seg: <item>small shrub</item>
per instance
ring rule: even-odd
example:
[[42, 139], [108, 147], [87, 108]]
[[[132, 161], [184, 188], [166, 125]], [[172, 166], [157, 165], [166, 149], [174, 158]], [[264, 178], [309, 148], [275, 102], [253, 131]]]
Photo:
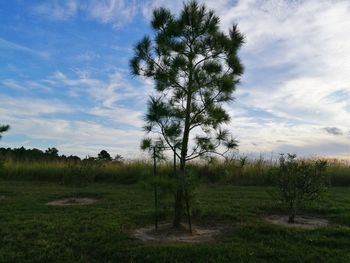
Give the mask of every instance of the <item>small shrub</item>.
[[288, 154], [286, 156], [282, 154], [280, 158], [280, 163], [277, 169], [277, 179], [276, 183], [278, 189], [276, 197], [288, 208], [289, 216], [289, 223], [294, 223], [296, 214], [301, 206], [307, 202], [317, 200], [320, 196], [327, 188], [327, 181], [324, 173], [327, 166], [327, 162], [323, 160], [310, 161], [298, 160], [296, 159], [296, 155]]

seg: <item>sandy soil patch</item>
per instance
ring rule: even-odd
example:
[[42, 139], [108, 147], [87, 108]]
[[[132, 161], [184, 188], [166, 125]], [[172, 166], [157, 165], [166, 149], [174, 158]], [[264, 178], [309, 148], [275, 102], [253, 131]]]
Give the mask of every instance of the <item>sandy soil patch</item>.
[[157, 231], [155, 230], [154, 225], [138, 229], [134, 231], [132, 235], [136, 238], [141, 240], [145, 242], [162, 243], [189, 243], [206, 242], [214, 240], [214, 238], [220, 234], [220, 229], [212, 227], [201, 227], [194, 225], [192, 227], [192, 233], [189, 233], [188, 226], [184, 224], [179, 228], [173, 228], [171, 224], [160, 224]]
[[271, 215], [264, 218], [267, 222], [274, 224], [290, 227], [295, 228], [313, 229], [321, 227], [324, 227], [329, 225], [329, 221], [326, 219], [303, 215], [297, 215], [295, 219], [295, 223], [289, 223], [288, 220], [288, 216], [286, 215]]
[[60, 206], [64, 206], [81, 205], [88, 205], [93, 204], [97, 202], [97, 200], [93, 198], [65, 198], [63, 199], [55, 200], [47, 203], [47, 205]]

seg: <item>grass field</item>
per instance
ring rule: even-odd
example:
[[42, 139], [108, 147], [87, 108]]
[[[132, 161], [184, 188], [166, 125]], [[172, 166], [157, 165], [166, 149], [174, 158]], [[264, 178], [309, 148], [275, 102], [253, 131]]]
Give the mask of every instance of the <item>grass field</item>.
[[[305, 213], [317, 215], [330, 219], [332, 224], [328, 227], [315, 230], [292, 229], [269, 224], [262, 220], [263, 215], [282, 212], [280, 208], [276, 206], [267, 193], [268, 187], [201, 186], [198, 191], [198, 206], [200, 211], [193, 221], [203, 224], [207, 223], [225, 225], [225, 233], [214, 242], [195, 244], [146, 244], [132, 238], [128, 234], [132, 229], [153, 223], [153, 211], [152, 192], [137, 185], [112, 185], [95, 183], [80, 189], [78, 194], [85, 197], [94, 197], [99, 200], [96, 204], [88, 206], [60, 207], [47, 206], [46, 202], [59, 198], [77, 195], [76, 189], [54, 183], [44, 183], [24, 181], [0, 181], [0, 262], [350, 262], [350, 188], [332, 188], [318, 205], [312, 205], [306, 208]], [[162, 220], [166, 221], [171, 219], [163, 216]]]

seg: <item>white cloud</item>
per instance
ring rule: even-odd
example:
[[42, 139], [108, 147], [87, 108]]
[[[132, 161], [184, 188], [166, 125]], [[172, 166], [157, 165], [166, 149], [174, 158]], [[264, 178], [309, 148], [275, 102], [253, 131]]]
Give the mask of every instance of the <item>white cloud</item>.
[[0, 88], [1, 86], [6, 87], [15, 90], [23, 92], [29, 92], [34, 90], [38, 90], [46, 93], [51, 91], [51, 88], [43, 83], [38, 82], [29, 80], [24, 81], [20, 81], [12, 79], [3, 79], [5, 80], [0, 80]]
[[109, 121], [110, 123], [125, 124], [132, 126], [133, 126], [133, 129], [140, 131], [142, 126], [144, 125], [144, 123], [142, 119], [144, 114], [142, 111], [138, 111], [130, 109], [119, 107], [108, 108], [102, 107], [94, 107], [88, 111], [88, 113], [97, 116], [104, 118], [104, 119]]
[[[253, 117], [245, 116], [242, 113], [236, 114], [230, 126], [236, 135], [240, 145], [239, 150], [243, 153], [253, 153], [257, 154], [261, 153], [268, 155], [272, 152], [276, 154], [287, 152], [297, 153], [299, 155], [311, 155], [315, 154], [325, 156], [332, 155], [347, 158], [349, 154], [350, 143], [349, 136], [344, 133], [336, 136], [326, 131], [325, 128], [317, 125], [303, 124], [296, 125], [287, 121], [282, 121], [278, 122], [274, 119], [266, 119], [262, 121]], [[337, 131], [340, 129], [336, 127]]]
[[[222, 19], [225, 26], [234, 21], [238, 23], [240, 30], [246, 35], [247, 43], [243, 48], [241, 54], [243, 62], [246, 66], [246, 73], [243, 77], [243, 84], [239, 89], [238, 97], [239, 105], [232, 105], [233, 110], [243, 106], [247, 109], [251, 108], [271, 115], [269, 122], [261, 118], [254, 113], [245, 113], [254, 121], [251, 128], [247, 127], [237, 131], [242, 143], [241, 150], [246, 151], [265, 151], [291, 149], [301, 152], [311, 148], [321, 154], [319, 145], [324, 145], [324, 155], [330, 149], [329, 145], [338, 145], [339, 154], [346, 154], [340, 145], [349, 146], [349, 138], [345, 136], [335, 136], [324, 132], [323, 127], [335, 127], [345, 131], [350, 125], [350, 78], [348, 73], [350, 69], [350, 37], [343, 33], [350, 30], [350, 3], [346, 1], [309, 1], [239, 1], [237, 5], [227, 10]], [[250, 144], [255, 141], [258, 147]], [[279, 74], [278, 70], [283, 70], [283, 74]]]
[[71, 113], [74, 111], [73, 107], [55, 99], [50, 100], [26, 97], [13, 97], [2, 95], [0, 95], [0, 110], [2, 118], [3, 119], [9, 120], [13, 117], [24, 119], [30, 117], [38, 117], [51, 114], [62, 113]]
[[[128, 157], [134, 156], [138, 151], [140, 141], [143, 135], [141, 128], [123, 128], [113, 125], [113, 121], [131, 125], [140, 124], [139, 116], [141, 113], [121, 108], [117, 108], [112, 110], [104, 110], [96, 108], [86, 112], [101, 117], [108, 122], [101, 123], [97, 121], [89, 120], [85, 121], [79, 120], [71, 120], [67, 119], [63, 116], [60, 117], [56, 114], [70, 114], [79, 113], [82, 109], [77, 107], [75, 108], [60, 101], [54, 99], [16, 98], [0, 95], [0, 106], [1, 122], [11, 124], [11, 131], [2, 139], [2, 144], [14, 147], [20, 147], [24, 145], [27, 147], [40, 147], [44, 143], [58, 148], [63, 154], [77, 154], [84, 158], [87, 154], [96, 155], [100, 150], [105, 149], [114, 154], [122, 154]], [[24, 140], [9, 144], [7, 139], [12, 135], [21, 136]]]
[[7, 40], [0, 37], [0, 49], [8, 49], [23, 52], [32, 55], [38, 56], [46, 59], [50, 57], [50, 55], [48, 52], [44, 51], [38, 51], [33, 49], [26, 46], [21, 45]]
[[77, 56], [77, 59], [83, 61], [89, 61], [87, 62], [91, 61], [101, 58], [101, 56], [100, 55], [96, 53], [91, 51], [86, 51], [88, 52], [85, 52]]
[[90, 16], [95, 19], [103, 23], [109, 23], [116, 27], [119, 27], [129, 22], [133, 19], [136, 14], [138, 9], [138, 5], [136, 0], [126, 1], [128, 0], [91, 0], [88, 6], [87, 10]]
[[90, 78], [69, 79], [61, 72], [56, 72], [53, 77], [53, 79], [59, 81], [56, 85], [63, 84], [72, 88], [71, 92], [78, 96], [78, 94], [86, 94], [96, 102], [94, 107], [90, 109], [87, 109], [87, 113], [104, 118], [112, 123], [127, 124], [135, 127], [136, 128], [141, 128], [143, 124], [142, 121], [143, 112], [135, 109], [139, 105], [146, 104], [147, 92], [150, 88], [147, 84], [141, 85], [138, 88], [133, 85], [126, 79], [125, 72], [117, 70], [115, 70], [109, 74], [106, 81]]
[[78, 0], [50, 0], [48, 1], [44, 1], [34, 7], [34, 13], [41, 15], [47, 18], [47, 19], [56, 20], [60, 20], [62, 21], [67, 20], [72, 17], [77, 13], [78, 9]]
[[130, 53], [134, 50], [133, 49], [132, 47], [123, 46], [115, 45], [111, 48], [114, 50], [120, 52], [125, 52]]
[[132, 84], [128, 78], [128, 72], [124, 70], [114, 68], [107, 75], [105, 79], [98, 79], [90, 76], [90, 72], [79, 69], [75, 70], [79, 78], [69, 78], [67, 75], [60, 71], [56, 71], [51, 77], [44, 81], [55, 87], [62, 86], [70, 88], [70, 95], [77, 96], [80, 94], [87, 94], [103, 107], [112, 109], [121, 103], [125, 103], [130, 100], [134, 103], [138, 103], [145, 102], [151, 88], [151, 84], [147, 81], [137, 81], [137, 84]]
[[152, 13], [155, 8], [164, 7], [169, 9], [176, 13], [179, 12], [180, 9], [181, 11], [182, 3], [181, 1], [177, 1], [159, 0], [153, 0], [143, 6], [142, 7], [142, 13], [144, 17], [148, 20], [150, 20], [152, 16]]
[[[72, 121], [54, 118], [45, 119], [41, 118], [30, 117], [25, 119], [11, 118], [11, 129], [8, 135], [26, 135], [27, 141], [26, 147], [37, 147], [41, 148], [42, 142], [58, 148], [61, 154], [71, 154], [78, 155], [82, 157], [89, 155], [96, 156], [99, 151], [105, 149], [114, 155], [118, 153], [128, 157], [134, 157], [138, 151], [140, 138], [142, 138], [142, 132], [134, 129], [130, 130], [125, 130], [114, 128], [91, 121]], [[2, 144], [6, 144], [7, 138], [4, 137]], [[17, 147], [12, 143], [10, 147]], [[16, 146], [18, 147], [24, 144], [20, 144]]]
[[[145, 84], [135, 87], [126, 80], [125, 71], [114, 69], [103, 79], [92, 78], [89, 73], [81, 69], [76, 71], [77, 77], [69, 77], [61, 71], [57, 71], [48, 78], [35, 81], [17, 81], [10, 79], [2, 81], [2, 85], [18, 90], [22, 93], [21, 97], [0, 96], [0, 111], [2, 118], [2, 122], [10, 124], [12, 128], [9, 135], [25, 136], [23, 141], [17, 141], [19, 147], [21, 143], [27, 147], [40, 147], [44, 143], [59, 148], [64, 154], [78, 154], [82, 156], [89, 154], [94, 155], [103, 148], [114, 154], [121, 154], [134, 157], [139, 151], [139, 143], [143, 135], [142, 126], [143, 110], [137, 110], [138, 103], [142, 106], [146, 99], [145, 93], [149, 87]], [[44, 100], [33, 97], [22, 97], [28, 89], [29, 82], [32, 87], [45, 86], [53, 90], [58, 89], [62, 91], [67, 88], [70, 94], [75, 92], [75, 96], [85, 96], [86, 100], [91, 99], [92, 103], [83, 104], [79, 103], [74, 107], [59, 100], [50, 98]], [[11, 147], [17, 147], [15, 142]], [[6, 139], [2, 143], [6, 145]], [[28, 94], [35, 95], [29, 92]]]
[[[52, 20], [64, 21], [73, 18], [80, 11], [85, 13], [90, 18], [102, 23], [110, 24], [115, 27], [119, 28], [129, 23], [137, 16], [143, 16], [147, 19], [150, 19], [154, 8], [161, 7], [167, 7], [173, 12], [179, 12], [183, 5], [183, 1], [157, 0], [146, 0], [144, 1], [130, 0], [64, 0], [60, 1], [56, 0], [47, 0], [34, 7], [34, 13], [41, 15]], [[228, 7], [232, 6], [234, 1], [230, 0], [219, 0], [215, 1], [207, 0], [198, 2], [203, 2], [210, 8], [215, 10], [219, 15], [224, 14]]]
[[6, 79], [0, 82], [1, 85], [12, 89], [20, 91], [24, 91], [25, 89], [25, 87], [20, 84], [16, 81], [12, 79]]
[[34, 13], [42, 16], [50, 20], [65, 21], [73, 18], [77, 15], [79, 11], [87, 15], [87, 17], [102, 23], [110, 24], [117, 28], [118, 28], [132, 21], [133, 18], [138, 14], [141, 4], [136, 0], [83, 0], [64, 0], [60, 1], [56, 0], [48, 0], [36, 5], [33, 9]]

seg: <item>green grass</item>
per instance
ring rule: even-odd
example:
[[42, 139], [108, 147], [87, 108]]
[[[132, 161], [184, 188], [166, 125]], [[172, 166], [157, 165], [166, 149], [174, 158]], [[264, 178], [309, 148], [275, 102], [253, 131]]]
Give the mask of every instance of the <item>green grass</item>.
[[[198, 191], [198, 206], [200, 211], [194, 222], [222, 224], [226, 225], [224, 235], [214, 242], [198, 244], [169, 244], [157, 245], [145, 244], [130, 237], [127, 233], [133, 229], [153, 222], [153, 199], [152, 192], [137, 185], [123, 185], [94, 184], [79, 189], [79, 195], [95, 197], [99, 200], [94, 206], [56, 207], [44, 205], [51, 200], [76, 194], [75, 188], [59, 185], [55, 183], [42, 183], [26, 181], [0, 181], [0, 196], [6, 196], [0, 202], [0, 262], [350, 262], [350, 188], [332, 188], [318, 205], [314, 204], [305, 209], [307, 213], [320, 215], [331, 220], [332, 226], [315, 230], [290, 229], [268, 224], [261, 219], [264, 214], [281, 212], [280, 208], [274, 204], [267, 193], [268, 187], [201, 186]], [[162, 219], [166, 221], [171, 219], [163, 215]]]

